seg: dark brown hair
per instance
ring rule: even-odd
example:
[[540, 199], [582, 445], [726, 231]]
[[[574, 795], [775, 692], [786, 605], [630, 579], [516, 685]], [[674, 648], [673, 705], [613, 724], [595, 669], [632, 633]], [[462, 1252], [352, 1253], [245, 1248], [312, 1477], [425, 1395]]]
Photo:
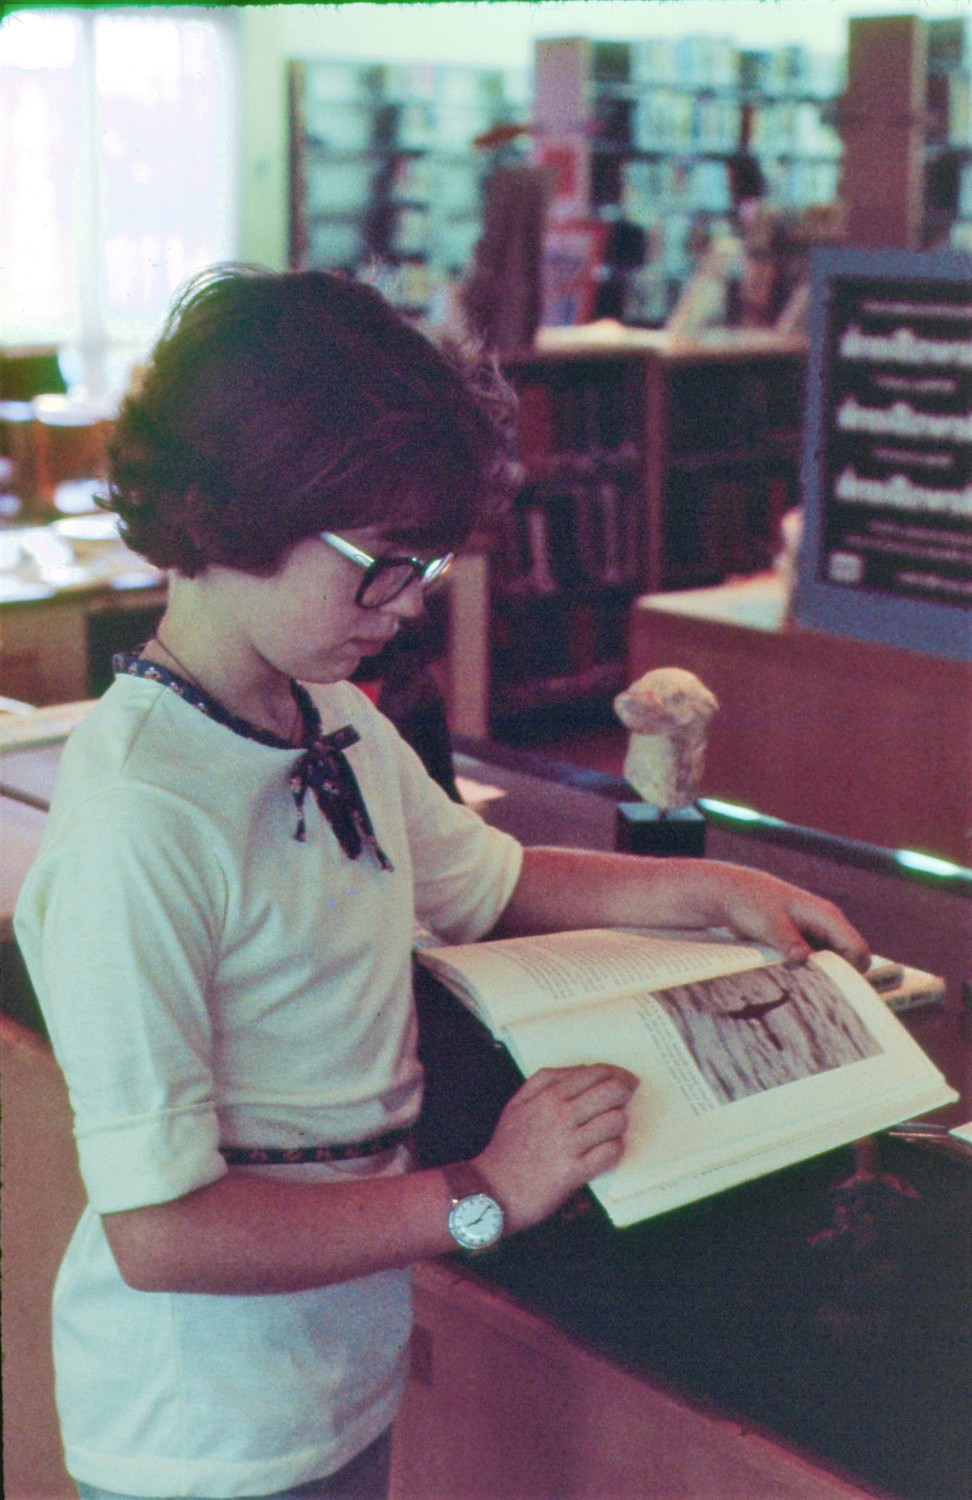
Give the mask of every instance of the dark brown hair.
[[461, 544], [481, 518], [508, 496], [512, 483], [510, 456], [515, 407], [513, 394], [492, 361], [474, 348], [436, 344], [392, 308], [375, 288], [341, 275], [320, 271], [275, 273], [248, 266], [223, 266], [197, 276], [180, 296], [141, 376], [122, 404], [109, 447], [109, 497], [105, 505], [118, 513], [127, 544], [158, 566], [194, 576], [213, 563], [258, 573], [273, 572], [294, 543], [318, 531], [378, 527], [388, 539], [431, 548]]

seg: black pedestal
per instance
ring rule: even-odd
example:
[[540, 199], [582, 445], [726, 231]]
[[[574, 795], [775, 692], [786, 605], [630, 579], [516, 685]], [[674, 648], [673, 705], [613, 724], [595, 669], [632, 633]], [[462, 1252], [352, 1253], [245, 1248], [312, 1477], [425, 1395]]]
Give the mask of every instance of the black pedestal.
[[643, 802], [624, 802], [617, 805], [615, 847], [620, 852], [658, 856], [704, 856], [706, 826], [703, 814], [694, 806], [668, 810]]

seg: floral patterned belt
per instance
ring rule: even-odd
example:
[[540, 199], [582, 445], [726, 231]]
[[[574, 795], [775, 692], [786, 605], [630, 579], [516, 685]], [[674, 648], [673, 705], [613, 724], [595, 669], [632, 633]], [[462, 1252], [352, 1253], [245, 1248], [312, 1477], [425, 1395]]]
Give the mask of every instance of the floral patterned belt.
[[229, 1165], [295, 1165], [311, 1163], [335, 1163], [370, 1157], [386, 1152], [400, 1145], [410, 1145], [413, 1138], [412, 1128], [402, 1128], [364, 1141], [329, 1145], [289, 1148], [264, 1148], [220, 1147], [221, 1154]]

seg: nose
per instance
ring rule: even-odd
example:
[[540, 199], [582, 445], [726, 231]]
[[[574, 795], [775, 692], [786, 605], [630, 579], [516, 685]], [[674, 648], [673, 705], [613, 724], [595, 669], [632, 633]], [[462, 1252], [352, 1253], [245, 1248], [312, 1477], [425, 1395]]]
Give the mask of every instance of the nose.
[[384, 612], [392, 614], [401, 620], [417, 619], [423, 614], [425, 606], [423, 592], [419, 580], [415, 579], [399, 594], [387, 604], [383, 606]]

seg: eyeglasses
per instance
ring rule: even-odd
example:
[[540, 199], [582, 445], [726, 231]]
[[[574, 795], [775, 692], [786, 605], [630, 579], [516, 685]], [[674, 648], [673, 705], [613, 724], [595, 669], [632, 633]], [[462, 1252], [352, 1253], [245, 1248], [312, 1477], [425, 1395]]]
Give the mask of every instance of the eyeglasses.
[[387, 555], [376, 558], [337, 535], [329, 532], [320, 532], [320, 537], [328, 546], [365, 571], [355, 596], [355, 602], [359, 607], [368, 609], [379, 608], [389, 603], [402, 594], [416, 579], [425, 589], [442, 578], [456, 557], [454, 551], [424, 562], [416, 557]]

